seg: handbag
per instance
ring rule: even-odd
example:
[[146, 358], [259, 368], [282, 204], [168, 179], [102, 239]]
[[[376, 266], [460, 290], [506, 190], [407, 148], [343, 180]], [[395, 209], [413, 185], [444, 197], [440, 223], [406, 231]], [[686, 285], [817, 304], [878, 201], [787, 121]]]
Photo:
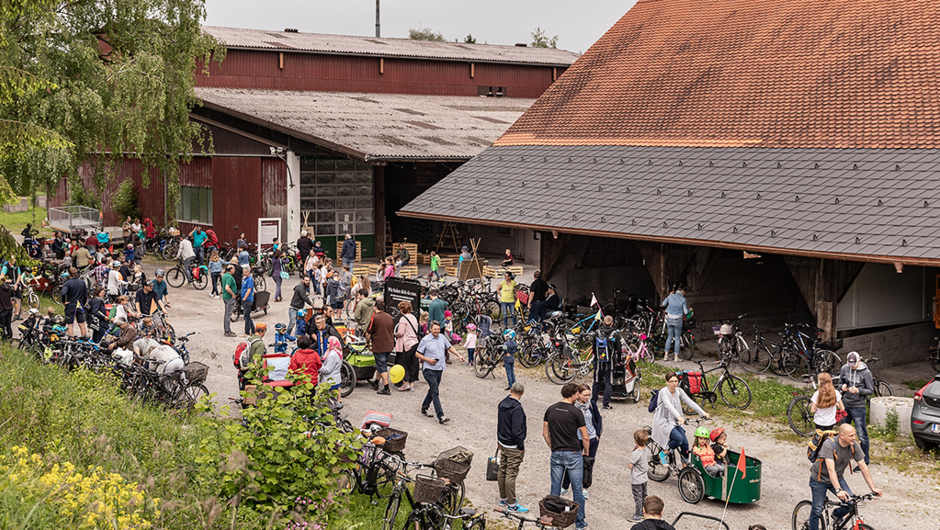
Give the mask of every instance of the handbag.
[[280, 278], [283, 280], [289, 279], [290, 275], [285, 271], [282, 270], [280, 273]]
[[497, 450], [493, 457], [489, 457], [487, 460], [486, 475], [486, 481], [498, 481], [499, 459], [499, 450], [497, 447]]

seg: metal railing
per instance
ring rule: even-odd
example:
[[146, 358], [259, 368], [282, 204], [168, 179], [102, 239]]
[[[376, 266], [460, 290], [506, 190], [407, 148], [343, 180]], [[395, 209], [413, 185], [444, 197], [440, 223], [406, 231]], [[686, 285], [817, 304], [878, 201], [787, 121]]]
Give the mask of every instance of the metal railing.
[[72, 230], [78, 228], [85, 228], [98, 225], [100, 221], [99, 210], [93, 208], [82, 206], [62, 206], [48, 208], [48, 218], [51, 225], [57, 229]]

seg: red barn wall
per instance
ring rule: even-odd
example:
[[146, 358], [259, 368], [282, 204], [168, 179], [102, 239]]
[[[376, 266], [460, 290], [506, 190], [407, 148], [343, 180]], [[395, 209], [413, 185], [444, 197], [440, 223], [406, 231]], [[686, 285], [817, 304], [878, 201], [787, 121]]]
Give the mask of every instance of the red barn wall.
[[[514, 65], [486, 63], [474, 63], [472, 78], [470, 62], [424, 60], [385, 58], [383, 67], [380, 58], [371, 57], [284, 52], [284, 69], [279, 67], [279, 52], [230, 49], [221, 67], [212, 62], [208, 76], [197, 67], [196, 86], [293, 90], [390, 93], [465, 96], [479, 96], [478, 87], [483, 86], [505, 87], [507, 97], [537, 98], [552, 84], [556, 69], [548, 66]], [[557, 68], [557, 76], [561, 75], [566, 68]]]

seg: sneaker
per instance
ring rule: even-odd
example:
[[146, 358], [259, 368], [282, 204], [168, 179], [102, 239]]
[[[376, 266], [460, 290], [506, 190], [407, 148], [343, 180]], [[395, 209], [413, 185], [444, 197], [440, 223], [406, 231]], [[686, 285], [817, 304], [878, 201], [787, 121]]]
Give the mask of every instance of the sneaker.
[[559, 496], [565, 496], [563, 495], [567, 494], [568, 490], [567, 488], [563, 488], [560, 492]]
[[608, 404], [604, 404], [606, 405], [603, 405], [603, 409], [606, 410], [611, 410], [614, 408]]
[[628, 517], [627, 521], [631, 522], [635, 522], [633, 523], [639, 522], [643, 520], [643, 516], [641, 515], [633, 515], [632, 517]]
[[582, 492], [583, 497], [585, 500], [589, 499], [589, 493], [587, 489], [583, 487]]
[[519, 513], [525, 513], [529, 512], [529, 509], [524, 507], [517, 503], [511, 505], [509, 505], [508, 508], [509, 511]]
[[439, 423], [442, 424], [448, 423], [451, 420], [445, 416], [443, 416], [439, 418]]
[[378, 390], [377, 393], [377, 394], [382, 395], [391, 395], [391, 391], [390, 391], [389, 387], [385, 386], [382, 390]]
[[428, 410], [421, 410], [421, 414], [427, 417], [434, 417], [432, 413]]
[[378, 380], [369, 380], [368, 383], [373, 389], [374, 390], [378, 390], [378, 386], [379, 384]]
[[233, 332], [227, 332], [223, 334], [225, 335], [223, 336], [228, 337], [236, 337], [237, 335]]
[[668, 465], [668, 459], [667, 455], [664, 451], [660, 451], [659, 456], [661, 464], [665, 466]]
[[505, 507], [508, 505], [507, 500], [508, 499], [501, 498], [499, 501], [499, 506], [501, 507]]

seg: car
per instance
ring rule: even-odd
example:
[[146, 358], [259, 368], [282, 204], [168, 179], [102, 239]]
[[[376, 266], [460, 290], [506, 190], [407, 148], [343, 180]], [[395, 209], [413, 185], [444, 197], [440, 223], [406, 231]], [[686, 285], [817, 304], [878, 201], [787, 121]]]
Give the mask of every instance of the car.
[[916, 445], [922, 449], [932, 449], [940, 446], [940, 374], [938, 374], [922, 388], [914, 394], [914, 403], [911, 416], [911, 429]]

